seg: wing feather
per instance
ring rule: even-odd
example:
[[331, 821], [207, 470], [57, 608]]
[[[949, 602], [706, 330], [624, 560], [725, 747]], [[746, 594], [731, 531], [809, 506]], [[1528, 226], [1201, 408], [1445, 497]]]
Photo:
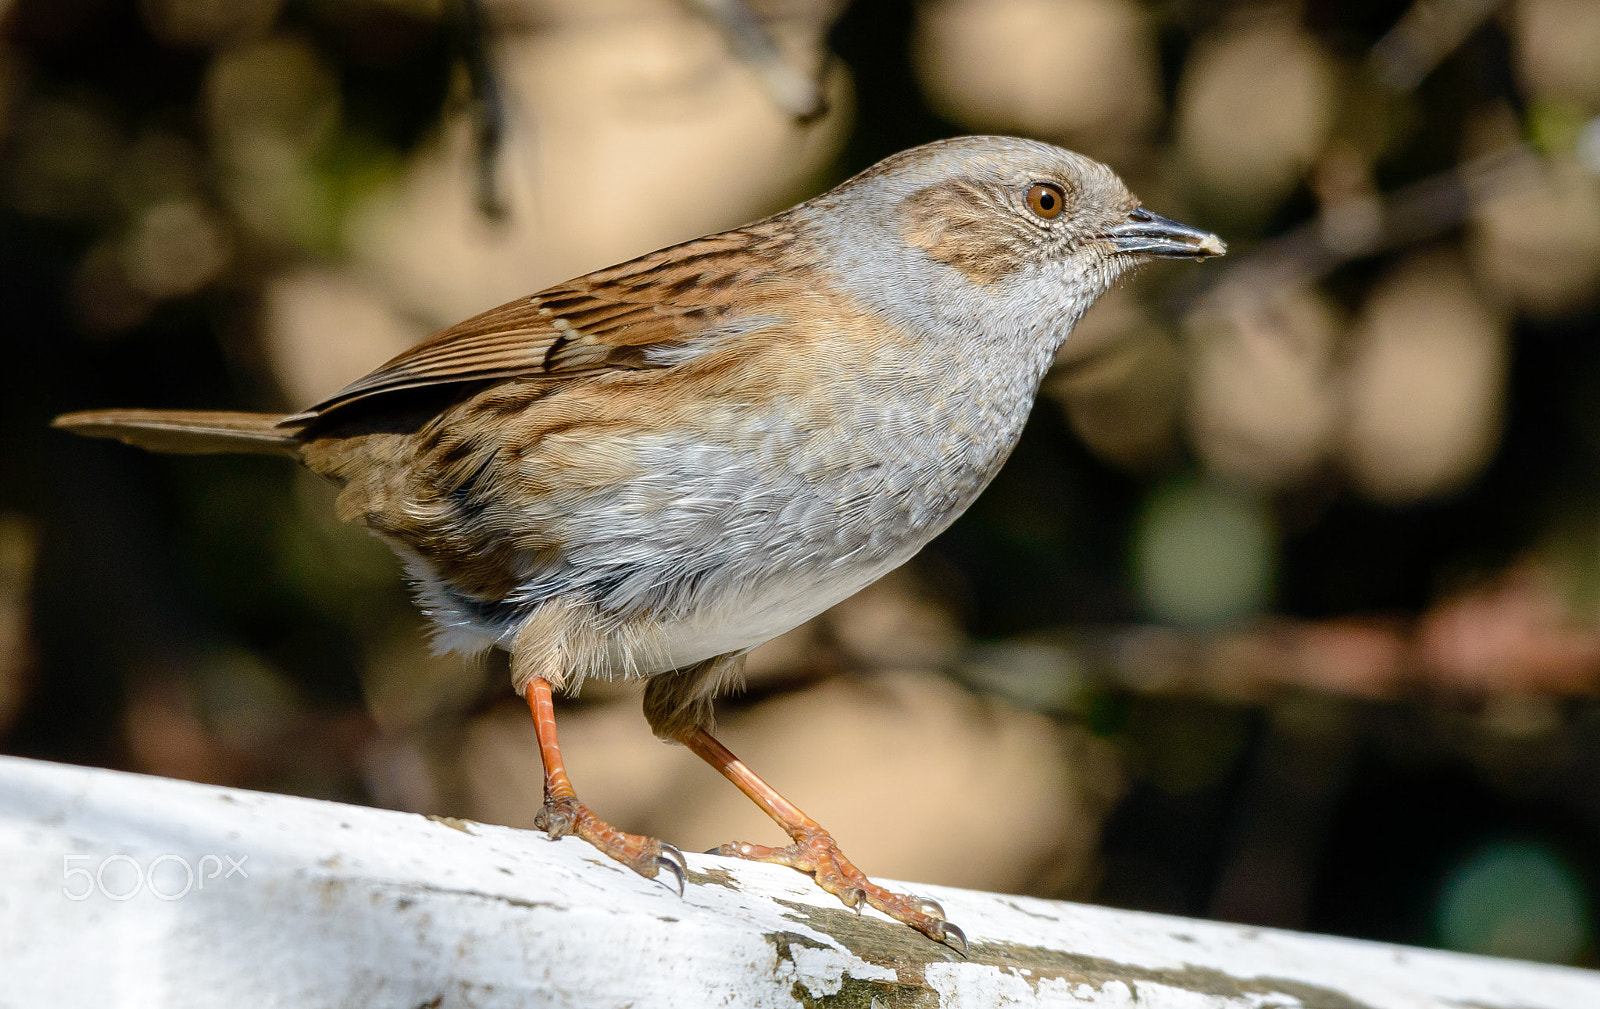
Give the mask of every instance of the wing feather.
[[737, 313], [733, 296], [769, 273], [761, 266], [793, 241], [781, 215], [737, 230], [692, 241], [555, 286], [498, 307], [435, 334], [291, 420], [301, 423], [391, 392], [429, 386], [531, 376], [562, 378], [605, 370], [662, 367], [691, 358], [694, 342], [716, 332], [726, 332]]

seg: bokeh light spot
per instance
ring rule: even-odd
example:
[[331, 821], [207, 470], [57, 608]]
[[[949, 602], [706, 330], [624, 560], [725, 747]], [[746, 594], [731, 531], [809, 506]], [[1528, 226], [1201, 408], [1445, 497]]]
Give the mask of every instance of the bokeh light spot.
[[1275, 564], [1275, 534], [1273, 522], [1262, 502], [1247, 492], [1210, 481], [1187, 481], [1160, 487], [1148, 501], [1134, 533], [1134, 569], [1141, 595], [1155, 618], [1182, 625], [1209, 626], [1230, 623], [1261, 609], [1267, 603], [1272, 589]]
[[1435, 915], [1441, 945], [1461, 951], [1549, 962], [1569, 962], [1584, 948], [1591, 930], [1591, 916], [1580, 881], [1564, 860], [1542, 843], [1505, 841], [1493, 844], [1463, 859], [1448, 876]]

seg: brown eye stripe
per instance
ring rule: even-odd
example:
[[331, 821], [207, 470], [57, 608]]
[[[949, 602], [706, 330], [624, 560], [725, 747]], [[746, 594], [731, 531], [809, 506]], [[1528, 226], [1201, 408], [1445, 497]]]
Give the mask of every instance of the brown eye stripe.
[[1046, 220], [1052, 220], [1060, 216], [1064, 207], [1065, 197], [1061, 188], [1051, 183], [1033, 183], [1026, 195], [1026, 201], [1029, 208], [1036, 216]]

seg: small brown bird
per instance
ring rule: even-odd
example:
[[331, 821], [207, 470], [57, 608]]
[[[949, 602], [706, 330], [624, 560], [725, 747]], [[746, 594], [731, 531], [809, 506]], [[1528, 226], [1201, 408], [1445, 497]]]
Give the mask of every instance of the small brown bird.
[[740, 679], [748, 650], [827, 609], [906, 561], [972, 503], [1013, 449], [1052, 358], [1086, 309], [1123, 273], [1146, 258], [1222, 255], [1219, 238], [1149, 213], [1106, 165], [1047, 144], [1004, 137], [967, 137], [929, 144], [892, 156], [827, 193], [760, 222], [672, 247], [520, 298], [436, 334], [301, 414], [117, 410], [64, 414], [55, 426], [165, 452], [264, 452], [291, 456], [340, 485], [339, 516], [364, 523], [399, 553], [444, 647], [469, 653], [496, 646], [510, 651], [514, 687], [530, 704], [544, 765], [545, 800], [536, 822], [554, 838], [573, 833], [647, 877], [671, 870], [681, 892], [685, 862], [673, 846], [615, 829], [578, 802], [558, 747], [550, 694], [594, 676], [648, 678], [643, 711], [657, 736], [684, 744], [736, 784], [794, 839], [786, 848], [726, 843], [719, 853], [799, 868], [852, 908], [864, 902], [940, 941], [967, 946], [937, 904], [882, 889], [844, 858], [827, 831], [768, 786], [711, 735], [713, 699]]

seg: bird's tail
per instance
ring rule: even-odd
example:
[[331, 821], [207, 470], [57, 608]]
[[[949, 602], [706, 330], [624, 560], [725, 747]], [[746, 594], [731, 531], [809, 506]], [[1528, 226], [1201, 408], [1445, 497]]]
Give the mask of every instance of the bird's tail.
[[68, 413], [54, 419], [52, 426], [88, 436], [111, 438], [155, 452], [193, 454], [220, 453], [254, 453], [298, 456], [300, 447], [299, 426], [288, 421], [287, 415], [217, 411], [114, 409]]

